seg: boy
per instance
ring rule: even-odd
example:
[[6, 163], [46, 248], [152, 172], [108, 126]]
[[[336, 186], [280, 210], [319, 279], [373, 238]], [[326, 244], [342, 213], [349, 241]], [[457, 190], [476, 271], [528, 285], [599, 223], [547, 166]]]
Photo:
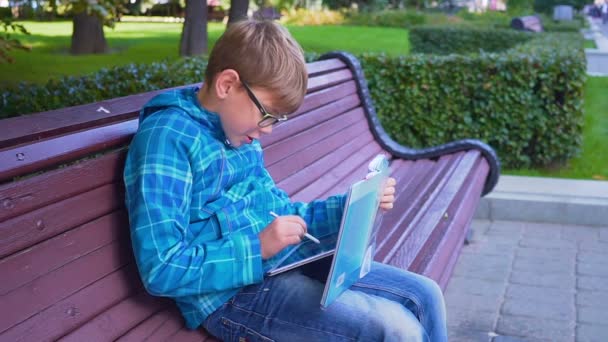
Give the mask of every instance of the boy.
[[[387, 265], [373, 264], [371, 271], [326, 310], [321, 310], [319, 304], [324, 285], [298, 269], [267, 279], [262, 275], [285, 253], [285, 247], [300, 243], [306, 231], [320, 238], [337, 231], [345, 201], [345, 195], [332, 196], [325, 200], [308, 203], [291, 203], [287, 195], [275, 185], [264, 166], [259, 136], [271, 133], [273, 124], [287, 119], [282, 113], [292, 113], [301, 105], [307, 88], [307, 73], [301, 49], [285, 29], [275, 23], [266, 21], [244, 21], [231, 25], [217, 42], [210, 56], [202, 89], [176, 90], [157, 96], [144, 106], [140, 114], [140, 125], [129, 150], [124, 175], [133, 249], [140, 274], [147, 291], [154, 295], [174, 298], [190, 329], [202, 326], [210, 333], [226, 341], [325, 341], [358, 340], [364, 341], [445, 340], [445, 315], [441, 291], [432, 280]], [[392, 208], [395, 180], [391, 178], [387, 183], [381, 205], [386, 210]], [[276, 219], [270, 215], [271, 210], [279, 215]]]

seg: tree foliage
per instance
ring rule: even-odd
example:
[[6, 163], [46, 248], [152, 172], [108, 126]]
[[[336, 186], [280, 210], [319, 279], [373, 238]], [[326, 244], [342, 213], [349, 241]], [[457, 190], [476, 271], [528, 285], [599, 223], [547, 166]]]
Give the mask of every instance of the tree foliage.
[[29, 51], [30, 47], [23, 45], [20, 41], [16, 39], [11, 36], [11, 32], [19, 32], [25, 34], [30, 34], [23, 25], [14, 23], [8, 18], [4, 18], [0, 20], [4, 32], [0, 36], [0, 63], [4, 63], [6, 62], [10, 63], [14, 62], [14, 58], [9, 55], [10, 51], [17, 49]]

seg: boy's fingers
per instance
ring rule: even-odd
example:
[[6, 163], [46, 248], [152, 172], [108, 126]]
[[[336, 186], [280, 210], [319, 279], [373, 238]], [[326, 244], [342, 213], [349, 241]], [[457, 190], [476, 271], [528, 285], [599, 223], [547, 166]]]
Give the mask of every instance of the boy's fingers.
[[301, 226], [305, 233], [307, 229], [307, 225], [305, 221], [300, 216], [294, 215], [286, 215], [288, 216], [284, 216], [287, 220], [293, 223], [295, 223]]
[[386, 187], [384, 191], [384, 195], [391, 195], [395, 193], [395, 187]]
[[396, 185], [396, 179], [392, 177], [390, 177], [387, 179], [386, 186], [392, 186]]
[[390, 202], [390, 203], [394, 202], [394, 195], [386, 195], [382, 197], [381, 203], [385, 203]]
[[391, 209], [393, 208], [393, 204], [392, 202], [386, 202], [388, 203], [383, 203], [380, 205], [380, 209], [381, 208], [386, 210]]

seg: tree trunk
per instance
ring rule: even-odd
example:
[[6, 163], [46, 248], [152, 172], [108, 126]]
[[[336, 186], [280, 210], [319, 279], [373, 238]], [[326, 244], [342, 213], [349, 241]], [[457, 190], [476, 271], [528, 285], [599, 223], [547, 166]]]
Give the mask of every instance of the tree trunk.
[[246, 19], [248, 10], [249, 0], [231, 0], [230, 8], [229, 13], [228, 25], [234, 22], [241, 20]]
[[206, 1], [202, 0], [186, 0], [185, 19], [180, 42], [180, 56], [193, 56], [207, 53], [207, 44], [208, 40], [207, 27], [207, 8]]
[[73, 19], [73, 31], [70, 52], [75, 55], [82, 54], [99, 54], [107, 52], [108, 48], [103, 29], [103, 25], [101, 21], [98, 17], [88, 15], [84, 12], [75, 15]]

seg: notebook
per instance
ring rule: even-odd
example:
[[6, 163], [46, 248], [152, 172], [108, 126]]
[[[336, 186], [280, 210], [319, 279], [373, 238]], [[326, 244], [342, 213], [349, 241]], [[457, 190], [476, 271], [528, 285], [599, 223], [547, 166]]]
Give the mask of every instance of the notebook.
[[[332, 258], [330, 268], [325, 283], [325, 287], [321, 303], [324, 308], [331, 304], [342, 293], [363, 276], [368, 273], [374, 256], [376, 235], [382, 216], [377, 215], [382, 191], [389, 172], [388, 161], [385, 155], [378, 155], [368, 165], [368, 174], [366, 178], [351, 185], [348, 192], [343, 215], [338, 233], [331, 236], [320, 238], [321, 243], [317, 244], [307, 239], [295, 246], [278, 261], [266, 274], [272, 276], [282, 273], [324, 258]], [[303, 259], [301, 255], [312, 255]]]

